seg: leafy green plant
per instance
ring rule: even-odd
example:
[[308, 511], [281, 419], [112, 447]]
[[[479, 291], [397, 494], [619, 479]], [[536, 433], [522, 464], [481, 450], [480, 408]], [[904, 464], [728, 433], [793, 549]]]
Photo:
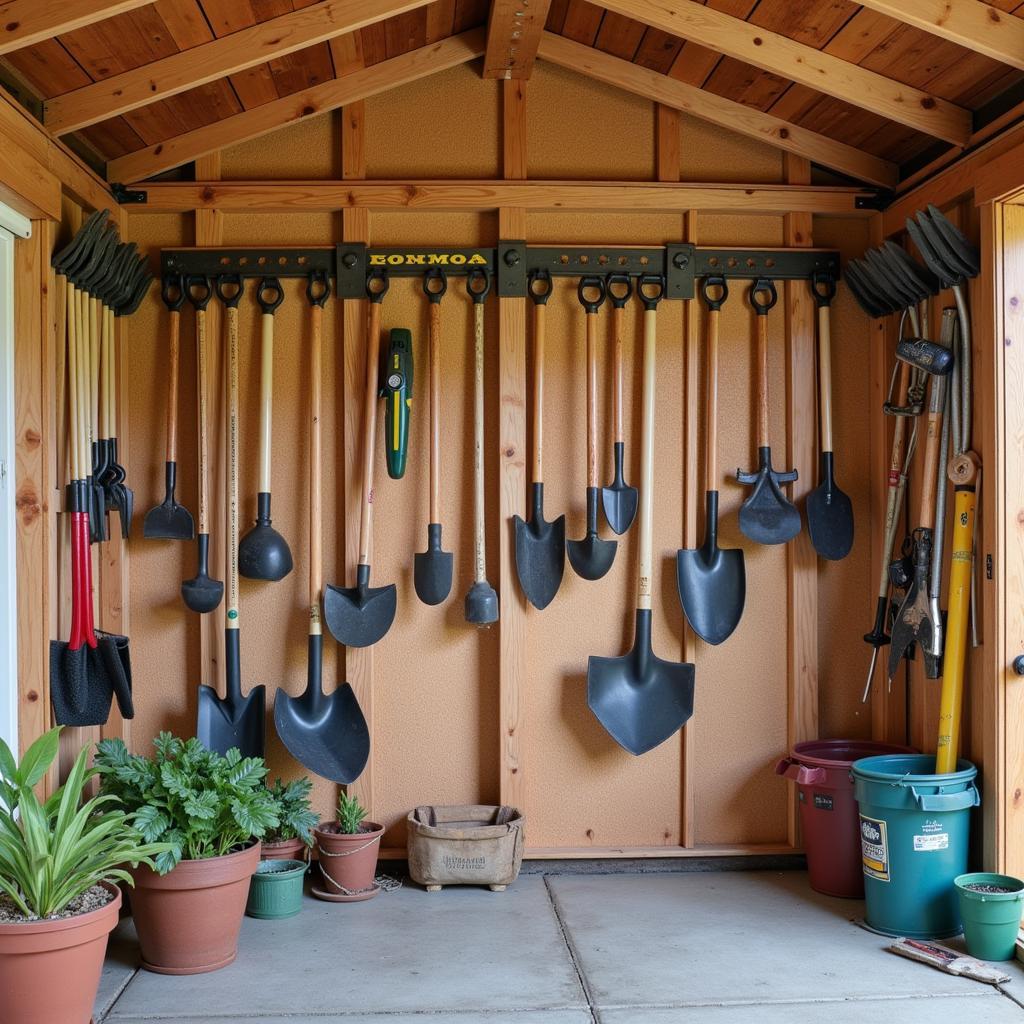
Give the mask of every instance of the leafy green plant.
[[0, 739], [0, 889], [26, 917], [46, 918], [62, 912], [75, 899], [102, 881], [133, 881], [124, 865], [153, 864], [152, 857], [164, 854], [170, 847], [160, 843], [145, 843], [134, 824], [135, 815], [111, 807], [119, 801], [111, 793], [82, 802], [85, 787], [97, 771], [87, 768], [88, 746], [80, 752], [65, 783], [43, 804], [34, 791], [59, 753], [59, 726], [33, 742], [18, 765], [9, 747]]
[[337, 819], [339, 823], [339, 832], [343, 834], [355, 834], [361, 831], [361, 824], [368, 812], [363, 808], [355, 797], [348, 796], [345, 792], [340, 792], [337, 808]]
[[152, 758], [130, 754], [120, 739], [103, 740], [97, 746], [96, 764], [102, 779], [101, 792], [118, 797], [127, 808], [136, 811], [135, 822], [145, 841], [165, 840], [171, 847], [156, 858], [155, 869], [164, 875], [184, 859], [205, 859], [229, 854], [266, 835], [279, 824], [273, 797], [263, 783], [267, 772], [262, 758], [243, 758], [235, 747], [223, 756], [207, 749], [196, 739], [181, 740], [164, 731], [153, 741], [156, 753]]
[[275, 803], [275, 810], [279, 823], [265, 837], [265, 842], [281, 842], [298, 838], [309, 848], [313, 845], [312, 829], [318, 824], [318, 817], [311, 807], [310, 794], [312, 790], [312, 782], [304, 776], [285, 785], [280, 778], [268, 790]]

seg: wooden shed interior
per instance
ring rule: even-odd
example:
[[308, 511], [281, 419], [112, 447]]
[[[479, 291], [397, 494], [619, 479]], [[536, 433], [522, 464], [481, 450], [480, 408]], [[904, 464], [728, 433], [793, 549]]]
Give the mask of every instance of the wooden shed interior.
[[[23, 749], [51, 724], [49, 642], [69, 633], [64, 317], [51, 257], [101, 208], [160, 274], [161, 254], [176, 248], [257, 249], [371, 247], [627, 246], [834, 251], [846, 262], [888, 239], [916, 253], [904, 221], [932, 203], [981, 248], [982, 274], [969, 282], [975, 373], [973, 443], [983, 467], [976, 548], [978, 645], [970, 649], [962, 753], [980, 767], [984, 794], [979, 849], [990, 869], [1024, 872], [1024, 700], [1011, 664], [1024, 649], [1022, 512], [1024, 335], [1024, 4], [1014, 0], [707, 0], [8, 0], [0, 5], [0, 200], [32, 221], [31, 238], [15, 240], [14, 443], [18, 743]], [[525, 514], [530, 484], [530, 301], [492, 293], [486, 302], [486, 547], [501, 620], [484, 632], [463, 621], [462, 598], [473, 577], [472, 304], [456, 276], [443, 303], [441, 472], [444, 537], [455, 558], [455, 583], [446, 605], [427, 608], [413, 594], [413, 553], [421, 549], [428, 502], [427, 306], [417, 278], [395, 278], [382, 310], [383, 326], [411, 329], [418, 372], [406, 477], [389, 480], [377, 440], [373, 578], [398, 584], [398, 613], [388, 637], [372, 648], [326, 647], [324, 681], [351, 683], [371, 729], [371, 760], [350, 788], [387, 828], [384, 856], [404, 857], [406, 812], [421, 803], [508, 803], [525, 812], [532, 858], [742, 856], [800, 851], [796, 793], [772, 768], [794, 743], [819, 737], [879, 738], [934, 751], [940, 687], [913, 660], [886, 686], [881, 670], [862, 704], [884, 535], [892, 417], [884, 416], [899, 318], [868, 317], [842, 282], [831, 313], [836, 471], [853, 501], [856, 529], [851, 555], [834, 563], [818, 557], [805, 530], [788, 545], [755, 546], [736, 527], [744, 492], [733, 473], [755, 459], [754, 318], [741, 281], [722, 310], [719, 453], [723, 545], [745, 549], [747, 606], [738, 631], [719, 647], [703, 643], [685, 623], [675, 591], [675, 553], [703, 537], [706, 311], [698, 299], [663, 302], [658, 314], [655, 509], [654, 650], [696, 666], [695, 714], [679, 734], [638, 759], [618, 747], [587, 708], [586, 658], [629, 649], [637, 572], [635, 530], [622, 536], [613, 570], [598, 583], [566, 573], [556, 601], [541, 613], [527, 603], [516, 581], [513, 516]], [[168, 315], [157, 286], [117, 327], [117, 435], [136, 501], [132, 537], [94, 545], [98, 626], [130, 637], [136, 717], [64, 732], [65, 763], [88, 741], [116, 734], [141, 751], [160, 730], [194, 733], [199, 683], [223, 688], [225, 605], [201, 617], [182, 607], [178, 587], [194, 571], [194, 546], [143, 539], [140, 517], [163, 497]], [[286, 278], [275, 322], [274, 522], [290, 542], [296, 568], [280, 583], [241, 583], [242, 685], [267, 685], [271, 776], [301, 773], [273, 732], [272, 691], [300, 694], [306, 685], [309, 551], [309, 310], [303, 281]], [[367, 300], [331, 298], [324, 313], [324, 582], [351, 587], [357, 562]], [[585, 531], [587, 389], [584, 320], [573, 285], [558, 280], [547, 317], [545, 501], [575, 538]], [[768, 322], [775, 461], [800, 472], [790, 496], [799, 505], [818, 481], [817, 308], [806, 281], [784, 281]], [[210, 304], [211, 575], [225, 580], [225, 407], [221, 309]], [[241, 304], [242, 522], [256, 515], [260, 319], [251, 286]], [[178, 497], [196, 503], [196, 374], [192, 309], [182, 311]], [[627, 478], [639, 477], [640, 313], [630, 306], [625, 338]], [[599, 317], [600, 477], [610, 473], [611, 347], [607, 307]], [[928, 304], [933, 335], [953, 298], [946, 289]], [[317, 810], [329, 811], [338, 789], [317, 779]], [[908, 496], [913, 511], [922, 482], [918, 450]]]

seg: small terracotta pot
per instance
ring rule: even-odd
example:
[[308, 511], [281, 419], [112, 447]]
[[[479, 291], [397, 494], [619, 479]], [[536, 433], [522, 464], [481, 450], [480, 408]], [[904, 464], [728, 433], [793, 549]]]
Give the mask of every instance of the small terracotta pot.
[[307, 860], [307, 848], [300, 838], [294, 838], [278, 842], [262, 844], [261, 860]]
[[314, 875], [315, 886], [330, 894], [339, 896], [371, 889], [374, 883], [381, 836], [385, 830], [381, 825], [370, 822], [364, 823], [364, 831], [352, 835], [323, 830], [338, 826], [336, 822], [326, 822], [314, 830], [319, 854], [319, 878]]
[[118, 924], [121, 895], [116, 886], [103, 884], [116, 895], [107, 905], [86, 914], [64, 919], [0, 924], [0, 1020], [28, 1024], [89, 1024], [99, 984], [109, 934]]
[[257, 842], [241, 851], [221, 857], [182, 861], [164, 877], [144, 866], [132, 871], [136, 883], [132, 899], [133, 915], [142, 953], [142, 967], [157, 974], [188, 975], [215, 971], [232, 963], [236, 959], [238, 938], [247, 899], [250, 879], [259, 864], [261, 845]]

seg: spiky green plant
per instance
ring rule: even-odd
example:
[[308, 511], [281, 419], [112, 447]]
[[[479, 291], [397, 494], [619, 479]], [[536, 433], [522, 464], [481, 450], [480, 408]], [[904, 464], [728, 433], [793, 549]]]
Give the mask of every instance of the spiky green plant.
[[281, 842], [297, 838], [310, 848], [313, 844], [312, 830], [320, 819], [312, 809], [310, 798], [312, 783], [306, 776], [286, 784], [279, 779], [267, 789], [274, 801], [279, 824], [269, 832], [265, 838], [265, 842]]
[[339, 831], [343, 834], [355, 834], [361, 831], [360, 827], [368, 812], [364, 809], [355, 797], [351, 797], [344, 792], [340, 792], [337, 808], [337, 819], [339, 823]]

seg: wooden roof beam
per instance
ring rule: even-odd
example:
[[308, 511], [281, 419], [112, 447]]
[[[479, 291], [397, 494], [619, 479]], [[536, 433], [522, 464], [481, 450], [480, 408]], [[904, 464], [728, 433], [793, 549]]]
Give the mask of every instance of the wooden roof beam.
[[969, 111], [933, 95], [895, 81], [847, 61], [690, 0], [595, 0], [600, 6], [760, 68], [937, 138], [959, 145], [966, 145], [972, 130], [971, 115]]
[[320, 3], [294, 11], [50, 99], [44, 104], [44, 124], [53, 135], [62, 135], [88, 126], [341, 35], [353, 32], [379, 21], [426, 5], [430, 0], [324, 0]]
[[0, 4], [0, 55], [41, 42], [53, 37], [148, 5], [155, 0], [7, 0]]
[[483, 29], [474, 29], [352, 73], [341, 78], [324, 82], [295, 94], [258, 106], [113, 160], [106, 166], [109, 181], [138, 181], [193, 160], [208, 153], [263, 135], [306, 118], [329, 111], [466, 62], [482, 55], [485, 50]]
[[550, 7], [550, 0], [492, 0], [488, 26], [487, 43], [483, 67], [483, 77], [499, 79], [529, 79]]
[[897, 0], [859, 0], [863, 6], [1016, 68], [1024, 70], [1024, 20], [977, 0]]
[[544, 32], [538, 52], [541, 58], [717, 125], [799, 155], [860, 180], [889, 188], [894, 187], [898, 179], [897, 166], [855, 148], [737, 102], [717, 95], [549, 32]]

